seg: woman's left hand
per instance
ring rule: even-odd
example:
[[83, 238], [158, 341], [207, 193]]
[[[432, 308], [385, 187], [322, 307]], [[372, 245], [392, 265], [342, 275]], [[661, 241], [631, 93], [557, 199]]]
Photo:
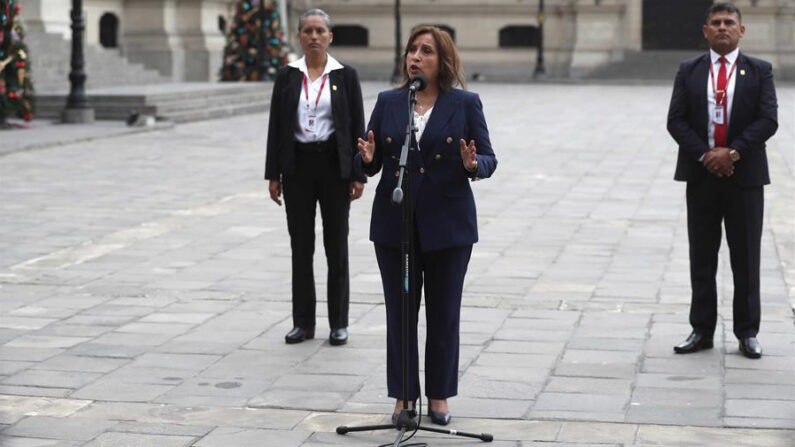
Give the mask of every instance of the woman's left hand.
[[464, 139], [460, 139], [460, 148], [462, 161], [465, 168], [468, 172], [472, 172], [476, 171], [478, 166], [477, 155], [475, 144], [474, 140], [470, 140], [469, 146]]
[[364, 188], [364, 183], [357, 181], [350, 181], [350, 200], [353, 201], [360, 198], [362, 196]]

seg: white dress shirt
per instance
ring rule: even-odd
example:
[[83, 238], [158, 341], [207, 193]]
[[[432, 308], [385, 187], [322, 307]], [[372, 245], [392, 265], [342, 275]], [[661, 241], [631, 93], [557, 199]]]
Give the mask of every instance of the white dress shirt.
[[[713, 87], [713, 79], [708, 73], [707, 85], [708, 121], [709, 119], [708, 134], [708, 141], [710, 149], [716, 146], [714, 137], [715, 131], [715, 126], [713, 122], [714, 113], [716, 105]], [[726, 115], [724, 118], [728, 129], [731, 114], [735, 84], [739, 69], [735, 67], [734, 72], [729, 80], [727, 88], [727, 104]], [[710, 56], [714, 78], [714, 82], [716, 86], [720, 67], [719, 58], [722, 56], [710, 48]], [[725, 56], [726, 60], [726, 75], [729, 76], [732, 66], [736, 63], [740, 49], [736, 49]]]
[[[297, 112], [297, 124], [294, 134], [295, 141], [303, 143], [326, 141], [335, 131], [333, 122], [331, 100], [331, 91], [333, 87], [328, 77], [329, 73], [334, 70], [343, 69], [343, 65], [327, 53], [327, 61], [322, 75], [313, 81], [310, 79], [305, 56], [289, 64], [289, 66], [299, 69], [306, 80], [307, 90], [302, 82], [299, 94], [299, 102]], [[309, 130], [308, 122], [310, 114], [315, 115], [316, 122], [313, 129]], [[319, 93], [321, 98], [317, 103], [317, 110], [315, 106]]]

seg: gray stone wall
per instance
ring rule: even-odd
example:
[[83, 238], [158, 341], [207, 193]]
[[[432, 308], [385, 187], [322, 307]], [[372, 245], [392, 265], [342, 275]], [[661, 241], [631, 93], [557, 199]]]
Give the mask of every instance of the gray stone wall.
[[[211, 81], [216, 79], [225, 38], [218, 28], [218, 16], [231, 17], [234, 0], [85, 0], [86, 40], [89, 45], [98, 45], [99, 17], [109, 11], [120, 18], [120, 51], [125, 57], [175, 81]], [[585, 77], [643, 53], [643, 0], [546, 0], [543, 46], [547, 73], [555, 77]], [[539, 22], [538, 0], [402, 0], [402, 39], [406, 38], [411, 28], [419, 24], [445, 25], [455, 30], [455, 37], [468, 75], [490, 80], [527, 80], [532, 77], [537, 54], [536, 47], [500, 47], [499, 33], [505, 26], [537, 26]], [[295, 38], [297, 15], [311, 7], [320, 7], [330, 14], [335, 24], [362, 26], [368, 30], [369, 40], [367, 47], [333, 46], [332, 53], [341, 60], [357, 67], [365, 79], [388, 79], [392, 72], [395, 40], [394, 0], [279, 0], [288, 37], [295, 52], [301, 54]], [[795, 79], [795, 0], [736, 0], [748, 30], [740, 48], [749, 53], [772, 62], [779, 78]], [[62, 0], [26, 0], [23, 14], [28, 31], [56, 33], [69, 37], [69, 2]], [[660, 70], [652, 61], [668, 59], [649, 56], [648, 71], [650, 75]], [[700, 30], [672, 29], [671, 33], [700, 33]]]

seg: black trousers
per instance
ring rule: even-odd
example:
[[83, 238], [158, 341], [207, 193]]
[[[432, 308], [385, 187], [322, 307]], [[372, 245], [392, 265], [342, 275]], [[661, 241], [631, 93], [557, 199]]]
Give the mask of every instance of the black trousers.
[[[419, 242], [415, 236], [415, 249], [414, 260], [416, 271], [412, 285], [416, 300], [414, 312], [419, 311], [422, 287], [424, 282], [427, 331], [425, 350], [425, 395], [432, 399], [445, 399], [456, 395], [458, 379], [460, 313], [463, 284], [472, 249], [472, 245], [422, 253], [419, 249]], [[388, 395], [396, 400], [403, 397], [401, 356], [402, 350], [401, 311], [402, 307], [401, 282], [402, 275], [400, 248], [375, 243], [375, 250], [383, 285], [387, 318], [387, 373]], [[417, 337], [417, 324], [409, 330], [408, 383], [409, 389], [407, 395], [409, 400], [417, 399], [420, 390]], [[416, 312], [413, 317], [416, 324], [417, 318]]]
[[315, 245], [315, 217], [317, 204], [319, 201], [323, 227], [323, 240], [328, 268], [327, 289], [328, 318], [331, 329], [348, 327], [349, 293], [348, 239], [349, 228], [348, 224], [350, 205], [349, 190], [350, 180], [341, 178], [336, 146], [332, 140], [326, 143], [296, 144], [296, 167], [295, 174], [283, 176], [283, 189], [292, 254], [292, 300], [294, 325], [305, 328], [314, 328], [316, 300], [313, 267], [313, 257]]
[[686, 189], [691, 282], [692, 292], [690, 314], [690, 324], [696, 332], [708, 335], [713, 335], [717, 321], [717, 295], [716, 276], [718, 264], [718, 254], [722, 238], [721, 223], [725, 226], [734, 286], [733, 305], [734, 335], [739, 338], [755, 337], [759, 331], [761, 311], [760, 304], [760, 256], [764, 200], [762, 187], [741, 188], [728, 179], [710, 176], [699, 182], [689, 182]]

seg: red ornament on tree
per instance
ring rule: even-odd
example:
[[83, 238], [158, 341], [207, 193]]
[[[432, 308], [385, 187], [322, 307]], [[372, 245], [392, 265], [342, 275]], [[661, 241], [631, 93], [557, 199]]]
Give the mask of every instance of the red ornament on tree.
[[21, 8], [20, 0], [0, 0], [0, 126], [4, 123], [7, 118], [16, 117], [26, 120], [32, 119], [35, 107], [33, 81], [31, 77], [30, 63], [24, 39], [25, 35], [19, 15]]

